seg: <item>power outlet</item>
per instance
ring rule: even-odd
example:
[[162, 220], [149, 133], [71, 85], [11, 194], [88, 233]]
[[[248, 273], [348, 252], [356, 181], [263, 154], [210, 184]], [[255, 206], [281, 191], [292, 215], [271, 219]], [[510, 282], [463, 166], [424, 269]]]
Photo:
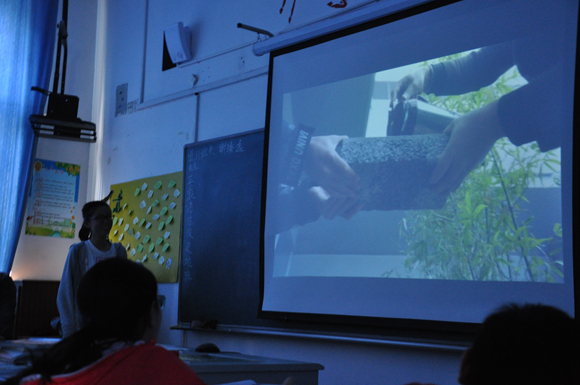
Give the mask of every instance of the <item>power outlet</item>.
[[125, 84], [119, 85], [116, 90], [116, 103], [115, 116], [121, 115], [126, 113], [127, 111], [127, 97], [128, 85], [126, 82]]

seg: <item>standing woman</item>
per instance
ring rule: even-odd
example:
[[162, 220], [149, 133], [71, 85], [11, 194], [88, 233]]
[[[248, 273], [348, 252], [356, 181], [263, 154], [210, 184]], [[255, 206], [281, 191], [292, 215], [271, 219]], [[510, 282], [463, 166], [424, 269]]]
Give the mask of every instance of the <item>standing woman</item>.
[[83, 225], [79, 232], [81, 242], [74, 244], [70, 247], [61, 280], [57, 299], [57, 303], [64, 337], [69, 336], [84, 326], [83, 320], [77, 306], [76, 294], [81, 277], [93, 266], [98, 262], [113, 257], [127, 258], [126, 248], [120, 243], [111, 243], [108, 238], [112, 225], [112, 212], [106, 200], [100, 201], [87, 202], [82, 209]]

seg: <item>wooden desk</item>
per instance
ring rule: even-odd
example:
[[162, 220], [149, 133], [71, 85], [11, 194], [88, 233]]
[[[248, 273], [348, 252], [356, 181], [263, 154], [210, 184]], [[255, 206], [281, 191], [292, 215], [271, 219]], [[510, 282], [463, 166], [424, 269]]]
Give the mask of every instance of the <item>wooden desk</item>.
[[[278, 359], [227, 352], [219, 353], [198, 353], [191, 349], [186, 349], [161, 345], [171, 350], [178, 350], [180, 358], [197, 373], [200, 378], [209, 385], [221, 384], [246, 380], [252, 380], [260, 384], [281, 384], [288, 377], [293, 377], [298, 385], [318, 385], [318, 372], [325, 368], [320, 364]], [[19, 372], [25, 366], [17, 366], [0, 360], [0, 384], [5, 379]], [[28, 345], [34, 345], [35, 339], [22, 340], [22, 344], [29, 340]], [[10, 340], [4, 343], [0, 342], [0, 346], [13, 344]]]
[[197, 353], [193, 351], [180, 352], [180, 357], [194, 370], [203, 381], [210, 385], [246, 380], [252, 380], [258, 383], [267, 384], [281, 384], [288, 377], [293, 376], [297, 385], [318, 385], [318, 372], [325, 368], [320, 364], [278, 359], [234, 353]]

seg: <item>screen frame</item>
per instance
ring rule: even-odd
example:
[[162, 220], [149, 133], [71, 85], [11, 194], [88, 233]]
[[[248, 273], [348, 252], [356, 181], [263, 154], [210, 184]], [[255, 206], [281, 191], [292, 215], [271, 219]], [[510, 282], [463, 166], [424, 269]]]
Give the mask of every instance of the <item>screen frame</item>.
[[[307, 48], [352, 34], [370, 29], [437, 9], [452, 4], [461, 2], [464, 0], [433, 0], [406, 8], [384, 16], [288, 46], [270, 52], [264, 147], [264, 159], [262, 189], [261, 236], [260, 245], [260, 302], [258, 318], [284, 321], [288, 327], [309, 328], [318, 332], [336, 334], [346, 333], [395, 338], [444, 341], [461, 344], [471, 340], [479, 329], [480, 323], [441, 321], [400, 318], [386, 318], [304, 313], [296, 313], [262, 310], [264, 297], [265, 251], [268, 243], [273, 241], [266, 239], [265, 233], [268, 159], [270, 140], [270, 120], [274, 63], [276, 57]], [[576, 84], [580, 71], [579, 66], [578, 35], [577, 31], [574, 95], [574, 111], [578, 105], [580, 91]], [[572, 227], [568, 235], [573, 248], [573, 230], [578, 221], [578, 205], [572, 205]], [[580, 311], [579, 300], [580, 285], [574, 281], [574, 310], [577, 319]], [[574, 260], [572, 275], [576, 278], [580, 277], [580, 261], [571, 250]], [[578, 189], [579, 180], [572, 175], [571, 200]], [[572, 168], [580, 163], [576, 152], [572, 148]], [[573, 120], [573, 132], [578, 125], [578, 117], [574, 113]], [[580, 145], [576, 137], [572, 134], [574, 145]]]

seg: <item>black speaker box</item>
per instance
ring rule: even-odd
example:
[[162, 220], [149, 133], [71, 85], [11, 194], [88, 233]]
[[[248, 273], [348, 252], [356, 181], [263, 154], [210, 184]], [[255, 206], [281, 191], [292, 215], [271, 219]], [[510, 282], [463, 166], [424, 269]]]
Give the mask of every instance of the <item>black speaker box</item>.
[[68, 121], [76, 121], [78, 112], [79, 99], [77, 96], [62, 94], [53, 93], [49, 95], [48, 104], [47, 117], [49, 118]]

